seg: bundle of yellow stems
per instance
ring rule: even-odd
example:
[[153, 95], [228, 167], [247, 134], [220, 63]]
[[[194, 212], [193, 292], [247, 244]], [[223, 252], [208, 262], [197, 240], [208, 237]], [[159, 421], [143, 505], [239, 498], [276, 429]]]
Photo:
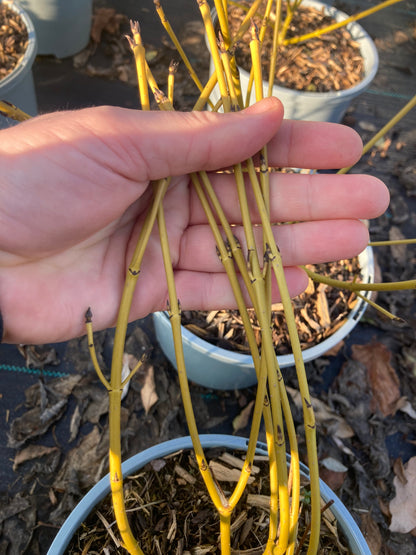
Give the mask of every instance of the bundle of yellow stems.
[[[273, 236], [269, 214], [269, 171], [267, 150], [265, 146], [260, 153], [260, 168], [256, 168], [252, 159], [233, 167], [248, 255], [244, 255], [205, 171], [192, 174], [191, 180], [205, 213], [215, 239], [218, 255], [224, 266], [244, 324], [258, 380], [256, 399], [246, 457], [239, 479], [231, 495], [226, 497], [211, 473], [199, 439], [187, 378], [182, 343], [180, 306], [176, 291], [165, 218], [163, 200], [170, 183], [169, 176], [153, 183], [154, 196], [127, 273], [116, 328], [110, 382], [103, 376], [94, 351], [91, 312], [86, 313], [86, 322], [92, 359], [100, 379], [108, 390], [110, 399], [110, 451], [109, 456], [111, 488], [114, 510], [123, 545], [133, 555], [143, 554], [131, 531], [124, 506], [120, 432], [120, 406], [122, 389], [140, 365], [122, 382], [123, 352], [131, 304], [150, 234], [157, 221], [169, 295], [169, 312], [184, 410], [198, 465], [210, 496], [220, 516], [221, 554], [231, 554], [230, 528], [232, 514], [245, 489], [252, 467], [262, 417], [265, 426], [269, 459], [270, 483], [270, 516], [268, 540], [264, 550], [266, 554], [293, 554], [296, 548], [300, 492], [299, 456], [295, 429], [284, 383], [275, 354], [270, 328], [271, 302], [271, 281], [275, 279], [280, 292], [289, 331], [303, 405], [304, 426], [310, 475], [311, 501], [311, 523], [307, 554], [317, 554], [320, 531], [320, 499], [315, 422], [298, 335], [279, 250]], [[215, 67], [206, 85], [201, 84], [166, 18], [159, 1], [155, 0], [156, 10], [190, 74], [201, 92], [194, 109], [199, 111], [207, 106], [227, 112], [244, 108], [235, 58], [230, 54], [235, 43], [250, 27], [251, 31], [250, 49], [252, 61], [251, 82], [254, 86], [257, 101], [263, 97], [260, 51], [266, 25], [258, 32], [251, 20], [262, 0], [253, 2], [236, 36], [231, 40], [228, 27], [226, 0], [215, 0], [219, 29], [217, 34], [206, 0], [197, 0]], [[167, 96], [161, 92], [149, 68], [138, 23], [131, 23], [132, 33], [129, 41], [135, 57], [142, 110], [150, 110], [149, 88], [161, 110], [173, 110], [175, 63], [169, 67]], [[257, 251], [249, 208], [244, 174], [248, 174], [262, 226], [263, 238], [263, 252], [261, 257]], [[241, 277], [261, 327], [262, 345], [260, 353], [251, 326], [238, 273]], [[282, 24], [277, 15], [274, 25], [275, 43], [283, 40], [287, 19]], [[210, 92], [218, 82], [222, 100], [214, 108], [209, 100]], [[363, 284], [338, 282], [331, 285], [355, 290], [364, 289]], [[386, 284], [387, 289], [414, 287], [415, 281], [402, 284]], [[267, 1], [263, 20], [268, 21], [274, 0]], [[310, 274], [313, 279], [330, 283], [325, 277]], [[288, 17], [300, 2], [289, 4]], [[286, 451], [290, 452], [290, 468], [287, 467]], [[281, 5], [276, 1], [276, 14], [280, 13]], [[385, 284], [378, 284], [371, 289], [380, 289]]]

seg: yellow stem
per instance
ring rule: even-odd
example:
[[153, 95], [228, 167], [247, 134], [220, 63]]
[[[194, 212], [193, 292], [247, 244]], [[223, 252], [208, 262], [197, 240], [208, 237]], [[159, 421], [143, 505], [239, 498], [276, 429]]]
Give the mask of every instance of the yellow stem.
[[33, 117], [29, 115], [14, 105], [7, 101], [0, 100], [0, 114], [13, 120], [21, 122], [32, 118]]
[[101, 382], [108, 391], [111, 391], [111, 386], [103, 374], [101, 369], [99, 365], [95, 349], [94, 342], [92, 324], [91, 317], [92, 319], [92, 314], [89, 308], [86, 314], [86, 324], [87, 338], [90, 357], [93, 364], [95, 370]]
[[221, 551], [221, 555], [231, 555], [231, 540], [230, 533], [231, 519], [230, 515], [220, 515], [220, 535]]
[[159, 207], [157, 216], [159, 231], [160, 241], [168, 288], [169, 302], [169, 315], [172, 329], [175, 353], [177, 365], [178, 375], [185, 415], [201, 475], [205, 483], [210, 496], [216, 508], [220, 514], [227, 514], [229, 508], [225, 506], [222, 499], [207, 463], [199, 437], [195, 419], [186, 371], [183, 349], [180, 311], [179, 302], [177, 296], [168, 240], [168, 236], [162, 203]]
[[145, 50], [142, 41], [138, 22], [131, 22], [132, 40], [130, 38], [130, 45], [133, 51], [136, 63], [136, 67], [142, 110], [149, 110], [150, 108], [147, 79], [146, 74], [147, 73], [146, 68], [147, 65], [145, 57]]
[[172, 61], [169, 66], [168, 83], [168, 100], [169, 100], [171, 104], [173, 104], [174, 98], [174, 88], [175, 74], [177, 70], [178, 65], [177, 62]]
[[[305, 432], [310, 473], [311, 493], [311, 535], [308, 553], [312, 554], [316, 552], [319, 541], [320, 527], [320, 506], [319, 473], [316, 444], [316, 426], [300, 344], [299, 338], [290, 297], [285, 277], [283, 264], [279, 251], [275, 242], [266, 207], [259, 187], [255, 180], [251, 180], [264, 232], [269, 248], [268, 258], [273, 267], [283, 306], [294, 358], [302, 400], [305, 428]], [[254, 168], [248, 164], [249, 172], [254, 172]]]
[[302, 267], [310, 278], [317, 282], [322, 283], [341, 289], [345, 289], [353, 291], [390, 291], [397, 290], [416, 289], [416, 280], [411, 280], [399, 282], [381, 283], [371, 283], [349, 282], [341, 281], [318, 274], [303, 266]]
[[396, 316], [373, 301], [369, 298], [363, 295], [359, 292], [354, 293], [365, 302], [374, 308], [388, 318], [395, 321], [403, 321], [401, 318]]
[[209, 44], [210, 51], [214, 64], [224, 110], [225, 112], [229, 112], [231, 107], [229, 94], [227, 89], [226, 80], [220, 55], [217, 45], [217, 40], [214, 27], [211, 16], [209, 6], [206, 0], [197, 0], [203, 21]]
[[378, 246], [390, 246], [408, 244], [416, 244], [416, 238], [412, 239], [405, 239], [395, 240], [377, 241], [373, 241], [369, 242], [369, 246], [377, 247]]
[[[416, 104], [416, 94], [390, 121], [375, 134], [371, 140], [367, 142], [363, 148], [362, 155], [368, 152], [380, 139], [410, 111]], [[353, 166], [349, 166], [341, 169], [336, 173], [340, 174], [344, 174], [348, 172]]]
[[125, 505], [123, 487], [123, 479], [121, 461], [120, 422], [121, 397], [122, 389], [114, 389], [109, 392], [109, 412], [110, 442], [109, 455], [110, 483], [113, 507], [117, 522], [117, 525], [125, 548], [132, 555], [144, 555], [132, 533], [128, 520]]
[[184, 51], [164, 12], [159, 0], [154, 0], [156, 11], [158, 15], [163, 26], [168, 34], [180, 56], [186, 67], [191, 78], [194, 82], [198, 89], [202, 92], [203, 86]]
[[279, 40], [281, 23], [282, 7], [282, 0], [276, 0], [275, 17], [273, 33], [273, 44], [271, 57], [270, 62], [269, 74], [268, 91], [268, 96], [272, 96], [272, 93], [275, 77], [277, 61], [277, 57], [279, 46]]

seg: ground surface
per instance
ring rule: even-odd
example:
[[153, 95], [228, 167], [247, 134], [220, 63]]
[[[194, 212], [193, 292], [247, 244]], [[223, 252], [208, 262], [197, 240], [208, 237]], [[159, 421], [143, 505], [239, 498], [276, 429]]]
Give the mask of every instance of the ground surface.
[[[319, 415], [321, 472], [342, 498], [364, 530], [374, 554], [416, 554], [415, 545], [410, 534], [390, 532], [390, 503], [398, 490], [396, 480], [416, 495], [415, 479], [404, 465], [416, 457], [416, 400], [415, 294], [406, 292], [398, 295], [382, 294], [377, 300], [404, 319], [406, 324], [391, 324], [369, 309], [363, 320], [334, 357], [325, 357], [307, 365], [313, 395], [324, 403]], [[63, 344], [22, 350], [6, 345], [0, 347], [0, 428], [1, 464], [0, 553], [45, 553], [58, 527], [85, 489], [90, 487], [106, 470], [106, 394], [93, 374], [84, 339]], [[134, 108], [138, 103], [131, 58], [121, 36], [103, 35], [102, 43], [72, 59], [59, 60], [41, 56], [36, 60], [34, 72], [40, 112], [105, 104]], [[376, 41], [380, 56], [380, 70], [370, 89], [354, 102], [345, 121], [359, 131], [365, 141], [408, 101], [416, 89], [415, 61], [416, 47], [416, 3], [407, 0], [365, 21], [364, 27]], [[152, 354], [145, 368], [133, 381], [122, 412], [125, 423], [124, 452], [126, 457], [155, 443], [187, 433], [174, 372], [158, 348], [153, 333], [150, 317], [132, 326], [127, 350], [136, 355], [146, 349]], [[415, 110], [369, 155], [352, 171], [376, 174], [388, 184], [393, 199], [386, 215], [371, 223], [372, 239], [416, 237], [416, 114]], [[254, 396], [254, 390], [222, 392], [191, 386], [201, 432], [248, 434], [242, 415]], [[151, 0], [96, 0], [96, 8], [114, 7], [118, 14], [140, 20], [146, 42], [158, 66], [165, 68], [172, 55], [156, 21]], [[208, 66], [200, 35], [196, 2], [183, 0], [165, 4], [172, 25], [187, 37], [190, 55], [202, 71]], [[377, 249], [377, 258], [384, 281], [414, 278], [415, 249], [409, 248]], [[109, 330], [97, 335], [98, 349], [108, 365], [113, 333]], [[366, 0], [341, 2], [338, 7], [350, 12], [373, 5]], [[178, 108], [186, 108], [196, 93], [184, 84]], [[45, 426], [39, 426], [39, 413], [51, 407]], [[403, 522], [412, 511], [405, 508], [399, 519]], [[288, 371], [286, 381], [295, 387], [294, 377]], [[334, 468], [333, 459], [344, 465]]]

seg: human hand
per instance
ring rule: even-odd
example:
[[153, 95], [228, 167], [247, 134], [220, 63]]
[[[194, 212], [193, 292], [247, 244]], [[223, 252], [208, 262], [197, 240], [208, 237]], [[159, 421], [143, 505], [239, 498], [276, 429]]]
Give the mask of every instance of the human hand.
[[[267, 143], [270, 165], [325, 169], [342, 167], [352, 164], [361, 156], [361, 140], [351, 129], [334, 124], [282, 121], [282, 106], [276, 99], [267, 99], [243, 112], [234, 114], [143, 112], [104, 107], [45, 115], [0, 132], [0, 309], [3, 316], [6, 342], [31, 343], [57, 342], [84, 334], [84, 312], [91, 305], [95, 330], [114, 326], [127, 268], [151, 198], [150, 181], [171, 175], [175, 176], [164, 200], [165, 211], [178, 295], [184, 309], [205, 309], [233, 307], [234, 303], [225, 273], [216, 255], [212, 235], [186, 173], [201, 170], [212, 171], [246, 159]], [[307, 284], [305, 273], [295, 265], [352, 257], [365, 248], [368, 240], [367, 230], [359, 220], [378, 216], [387, 208], [389, 192], [381, 182], [371, 176], [349, 175], [271, 175], [272, 221], [303, 221], [291, 226], [275, 226], [276, 239], [283, 257], [290, 293], [296, 296]], [[166, 307], [167, 289], [156, 227], [150, 238], [132, 306], [131, 320]], [[236, 224], [240, 223], [235, 190], [231, 176], [211, 173], [212, 182], [226, 209], [227, 217]]]

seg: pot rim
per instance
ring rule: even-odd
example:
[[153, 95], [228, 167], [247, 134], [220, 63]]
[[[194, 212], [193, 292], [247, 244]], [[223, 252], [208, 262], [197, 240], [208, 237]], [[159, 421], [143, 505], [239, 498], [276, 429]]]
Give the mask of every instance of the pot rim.
[[28, 14], [19, 4], [12, 0], [0, 0], [0, 4], [7, 4], [15, 13], [19, 14], [27, 29], [28, 35], [28, 44], [25, 52], [22, 58], [14, 69], [7, 76], [0, 80], [1, 96], [5, 95], [10, 89], [15, 87], [16, 80], [21, 80], [31, 68], [37, 52], [37, 42], [35, 30], [33, 23]]
[[[46, 555], [63, 555], [66, 548], [75, 532], [92, 510], [104, 497], [110, 493], [110, 481], [108, 473], [87, 493], [72, 511], [61, 527]], [[320, 480], [320, 490], [322, 498], [326, 501], [332, 500], [335, 502], [331, 506], [331, 510], [349, 541], [351, 549], [358, 555], [372, 555], [362, 533], [352, 516], [340, 499], [324, 482]], [[131, 475], [152, 460], [186, 449], [193, 449], [191, 436], [185, 436], [157, 444], [141, 452], [126, 460], [122, 465], [123, 476]], [[224, 447], [231, 449], [246, 451], [248, 443], [248, 438], [223, 434], [200, 434], [200, 438], [203, 448]], [[257, 442], [256, 454], [267, 455], [267, 445], [261, 442]], [[308, 468], [300, 462], [300, 469], [302, 474], [308, 477]]]

